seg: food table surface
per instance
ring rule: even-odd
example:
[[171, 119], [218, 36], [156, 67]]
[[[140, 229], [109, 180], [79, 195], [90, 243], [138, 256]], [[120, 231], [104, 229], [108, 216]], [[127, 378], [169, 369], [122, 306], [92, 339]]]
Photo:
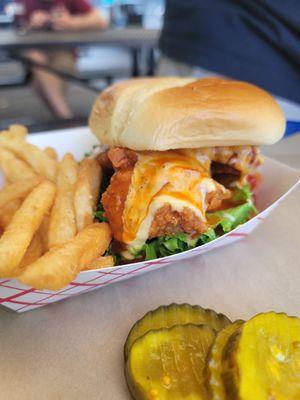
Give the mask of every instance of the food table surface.
[[[74, 400], [92, 400], [97, 399], [123, 400], [130, 399], [123, 375], [123, 345], [131, 325], [146, 312], [162, 304], [186, 302], [197, 304], [225, 313], [230, 319], [247, 318], [258, 312], [270, 310], [282, 311], [300, 316], [299, 224], [300, 216], [300, 187], [284, 200], [257, 229], [252, 235], [232, 245], [218, 249], [186, 262], [168, 266], [156, 271], [59, 303], [20, 315], [0, 307], [0, 368], [1, 384], [0, 399], [21, 400]], [[267, 149], [265, 153], [300, 170], [300, 134], [297, 134]]]
[[114, 29], [110, 29], [103, 31], [69, 32], [55, 32], [43, 31], [29, 32], [24, 35], [19, 35], [13, 30], [0, 29], [0, 49], [20, 49], [36, 47], [56, 47], [54, 48], [83, 45], [116, 45], [119, 47], [153, 47], [157, 42], [159, 34], [159, 31], [155, 29], [151, 29], [133, 28]]

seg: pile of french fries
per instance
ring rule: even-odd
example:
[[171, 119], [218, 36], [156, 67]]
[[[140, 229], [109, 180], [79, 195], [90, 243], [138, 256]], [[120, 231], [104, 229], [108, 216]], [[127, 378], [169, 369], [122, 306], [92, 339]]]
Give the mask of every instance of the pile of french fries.
[[49, 147], [43, 150], [27, 142], [27, 129], [20, 125], [12, 125], [8, 130], [0, 132], [0, 168], [4, 178], [4, 184], [0, 192], [0, 278], [17, 278], [26, 285], [39, 289], [58, 290], [69, 284], [81, 271], [113, 266], [113, 257], [104, 255], [111, 241], [111, 232], [108, 224], [94, 222], [94, 212], [98, 201], [102, 176], [101, 167], [94, 158], [85, 158], [78, 164], [72, 155], [67, 152], [59, 162], [55, 150]]

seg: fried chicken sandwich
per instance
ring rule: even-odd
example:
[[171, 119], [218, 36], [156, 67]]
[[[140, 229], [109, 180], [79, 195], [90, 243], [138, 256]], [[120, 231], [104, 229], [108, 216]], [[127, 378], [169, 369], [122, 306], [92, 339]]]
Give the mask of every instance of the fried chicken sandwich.
[[107, 145], [109, 150], [99, 155], [98, 159], [109, 178], [108, 186], [102, 195], [97, 215], [108, 220], [113, 233], [115, 251], [127, 259], [149, 259], [177, 253], [205, 243], [231, 230], [250, 219], [256, 212], [252, 194], [259, 178], [257, 169], [263, 161], [258, 146], [272, 144], [282, 138], [285, 127], [285, 120], [282, 112], [272, 96], [255, 86], [247, 83], [219, 78], [207, 78], [199, 80], [192, 78], [169, 77], [131, 80], [113, 85], [101, 94], [96, 101], [90, 116], [89, 127], [103, 145]]

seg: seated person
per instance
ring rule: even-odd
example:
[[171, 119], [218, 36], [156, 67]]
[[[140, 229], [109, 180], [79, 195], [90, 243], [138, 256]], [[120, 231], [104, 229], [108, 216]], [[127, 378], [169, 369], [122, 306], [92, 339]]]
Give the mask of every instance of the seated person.
[[[94, 8], [87, 0], [17, 0], [24, 4], [27, 23], [30, 29], [48, 29], [58, 31], [77, 31], [91, 29], [106, 29], [107, 23], [98, 10]], [[40, 68], [32, 68], [33, 80], [33, 87], [38, 94], [45, 102], [56, 116], [63, 119], [72, 118], [73, 114], [66, 100], [65, 96], [66, 84], [61, 78]], [[24, 54], [30, 59], [39, 63], [46, 64], [55, 68], [72, 72], [75, 67], [76, 56], [72, 50], [44, 50], [30, 49]]]
[[186, 76], [193, 75], [200, 78], [209, 75], [221, 75], [251, 82], [262, 87], [280, 98], [280, 103], [289, 118], [293, 120], [300, 111], [300, 92], [299, 88], [300, 76], [300, 1], [290, 0], [245, 0], [241, 1], [227, 0], [166, 0], [166, 8], [163, 27], [160, 39], [160, 48], [162, 55], [158, 69], [157, 75], [179, 75]]

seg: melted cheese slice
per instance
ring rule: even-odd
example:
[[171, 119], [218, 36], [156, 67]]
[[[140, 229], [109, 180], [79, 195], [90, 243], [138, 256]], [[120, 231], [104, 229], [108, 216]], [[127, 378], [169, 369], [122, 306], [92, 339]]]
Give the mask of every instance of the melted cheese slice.
[[205, 213], [206, 209], [205, 199], [206, 193], [216, 190], [216, 184], [209, 176], [209, 171], [206, 164], [198, 160], [194, 150], [178, 150], [174, 151], [167, 151], [162, 153], [156, 152], [147, 152], [139, 153], [139, 157], [134, 169], [130, 189], [127, 197], [123, 214], [123, 242], [131, 246], [136, 247], [143, 245], [148, 238], [152, 222], [156, 212], [166, 204], [171, 205], [172, 209], [180, 212], [186, 207], [193, 211], [196, 216], [202, 220], [206, 221]]

